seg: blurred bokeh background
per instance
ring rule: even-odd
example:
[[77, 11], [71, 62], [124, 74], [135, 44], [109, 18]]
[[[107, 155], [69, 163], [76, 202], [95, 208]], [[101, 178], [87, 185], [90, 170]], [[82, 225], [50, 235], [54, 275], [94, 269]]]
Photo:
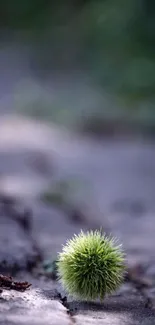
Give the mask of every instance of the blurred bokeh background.
[[86, 128], [90, 129], [90, 120], [95, 131], [97, 127], [97, 121], [101, 129], [101, 118], [105, 125], [105, 120], [115, 121], [120, 125], [124, 121], [135, 129], [142, 127], [150, 133], [154, 131], [155, 115], [154, 111], [155, 67], [154, 45], [155, 31], [155, 6], [152, 0], [129, 0], [125, 1], [101, 0], [94, 1], [84, 0], [72, 0], [49, 1], [38, 0], [30, 1], [8, 0], [0, 3], [1, 23], [0, 34], [1, 44], [0, 51], [1, 73], [1, 101], [6, 94], [12, 92], [11, 106], [25, 113], [71, 126], [86, 122]]
[[155, 127], [155, 3], [150, 0], [31, 0], [5, 0], [0, 3], [0, 146], [0, 190], [21, 197], [35, 208], [36, 226], [42, 246], [50, 251], [51, 243], [57, 251], [64, 239], [82, 228], [96, 228], [102, 226], [119, 236], [132, 257], [153, 258], [155, 253], [153, 243], [155, 227], [154, 221], [155, 205], [155, 145], [154, 141]]

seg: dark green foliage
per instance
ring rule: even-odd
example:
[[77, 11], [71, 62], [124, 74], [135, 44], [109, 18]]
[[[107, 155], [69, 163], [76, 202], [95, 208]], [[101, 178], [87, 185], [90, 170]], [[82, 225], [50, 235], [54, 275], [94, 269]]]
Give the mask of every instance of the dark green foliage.
[[[136, 116], [137, 119], [141, 118], [142, 122], [146, 121], [155, 124], [155, 81], [155, 5], [154, 1], [148, 0], [64, 0], [57, 1], [45, 0], [26, 0], [22, 1], [18, 0], [8, 0], [0, 2], [0, 21], [1, 27], [9, 29], [15, 29], [27, 31], [35, 48], [34, 63], [35, 68], [44, 71], [49, 71], [53, 66], [56, 70], [84, 68], [93, 78], [93, 80], [101, 85], [106, 93], [116, 96], [123, 101], [122, 107], [140, 107], [140, 109]], [[101, 112], [105, 109], [101, 107]], [[141, 110], [141, 104], [144, 106]]]

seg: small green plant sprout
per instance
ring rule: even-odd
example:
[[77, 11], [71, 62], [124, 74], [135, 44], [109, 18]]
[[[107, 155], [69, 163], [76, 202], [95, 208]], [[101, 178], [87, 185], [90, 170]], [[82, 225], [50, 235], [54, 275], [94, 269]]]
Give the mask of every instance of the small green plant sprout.
[[116, 240], [113, 238], [109, 238], [100, 231], [96, 230], [97, 231], [89, 231], [85, 233], [82, 230], [79, 235], [74, 235], [73, 238], [67, 241], [66, 245], [63, 246], [62, 252], [58, 254], [57, 266], [58, 272], [58, 278], [67, 293], [78, 299], [90, 301], [97, 299], [103, 300], [106, 294], [110, 294], [117, 289], [123, 280], [124, 271], [125, 267], [124, 262], [124, 254], [121, 249], [120, 245], [116, 245]]

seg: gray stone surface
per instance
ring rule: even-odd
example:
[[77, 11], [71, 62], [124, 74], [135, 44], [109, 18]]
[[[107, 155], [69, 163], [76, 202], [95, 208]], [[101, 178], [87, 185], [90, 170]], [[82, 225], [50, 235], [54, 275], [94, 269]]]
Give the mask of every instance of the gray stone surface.
[[8, 270], [8, 274], [9, 273], [11, 269], [18, 269], [19, 265], [21, 269], [25, 269], [27, 266], [28, 262], [31, 262], [36, 258], [37, 254], [30, 239], [17, 223], [17, 222], [11, 220], [4, 215], [3, 216], [1, 210], [0, 213], [0, 271], [2, 274], [4, 270]]
[[51, 298], [44, 293], [44, 292], [39, 289], [34, 289], [32, 288], [24, 293], [5, 291], [1, 294], [0, 307], [0, 324], [7, 325], [15, 325], [13, 324], [20, 325], [45, 325], [43, 324], [52, 325], [60, 325], [62, 324], [67, 325], [71, 325], [70, 319], [68, 315], [65, 307], [58, 301], [52, 299], [52, 293]]
[[140, 301], [136, 298], [132, 299], [126, 297], [122, 300], [121, 298], [112, 298], [106, 301], [102, 307], [98, 306], [88, 306], [81, 309], [78, 313], [74, 318], [77, 325], [83, 325], [87, 324], [94, 325], [112, 325], [110, 324], [117, 325], [139, 325], [143, 324], [147, 325], [151, 325], [155, 324], [155, 313], [145, 308], [144, 307], [144, 302]]
[[[154, 195], [155, 191], [154, 179], [155, 171], [154, 163], [155, 157], [155, 143], [144, 143], [140, 140], [134, 141], [105, 141], [99, 142], [78, 136], [73, 135], [64, 130], [61, 131], [55, 127], [51, 127], [46, 125], [24, 119], [7, 117], [0, 120], [0, 158], [1, 162], [0, 167], [1, 174], [0, 181], [0, 189], [24, 197], [29, 202], [36, 206], [36, 214], [46, 214], [45, 209], [42, 204], [43, 213], [38, 207], [33, 200], [58, 179], [74, 177], [80, 179], [82, 183], [80, 188], [75, 195], [77, 201], [86, 213], [89, 225], [91, 220], [106, 228], [108, 224], [113, 234], [118, 236], [123, 243], [124, 248], [128, 251], [128, 257], [135, 260], [154, 259], [154, 241], [155, 225], [154, 221], [155, 205]], [[50, 210], [48, 208], [48, 230], [44, 222], [46, 234], [48, 238], [55, 234], [59, 237], [63, 232], [64, 238], [83, 227], [82, 224], [77, 227], [66, 219], [63, 212], [61, 218], [56, 211], [51, 209], [51, 218], [49, 218]], [[36, 163], [32, 164], [35, 159], [39, 161], [38, 156], [40, 152], [48, 164], [48, 173], [43, 174], [39, 172]], [[55, 225], [57, 217], [62, 224], [59, 228]], [[120, 201], [125, 205], [125, 211], [120, 208]], [[46, 217], [37, 217], [42, 224]], [[129, 208], [134, 206], [134, 214]], [[144, 207], [144, 209], [138, 209], [137, 206]], [[66, 230], [62, 231], [65, 225]]]
[[[154, 221], [155, 205], [154, 195], [155, 191], [154, 177], [155, 173], [154, 161], [155, 155], [155, 144], [129, 141], [105, 142], [97, 143], [93, 140], [84, 139], [45, 125], [24, 119], [9, 117], [0, 120], [0, 191], [9, 193], [21, 197], [24, 203], [33, 209], [33, 232], [45, 256], [53, 259], [61, 248], [66, 239], [83, 229], [90, 228], [94, 220], [99, 226], [109, 226], [112, 233], [118, 236], [122, 242], [127, 254], [127, 258], [132, 263], [139, 261], [154, 261], [154, 241], [155, 225]], [[70, 307], [77, 307], [76, 314], [70, 317], [60, 303], [52, 300], [45, 292], [45, 285], [39, 280], [33, 285], [31, 290], [25, 293], [3, 292], [0, 302], [0, 323], [5, 325], [10, 324], [50, 324], [54, 325], [63, 324], [72, 324], [75, 320], [75, 324], [114, 324], [153, 325], [155, 317], [154, 312], [144, 308], [144, 302], [137, 296], [129, 300], [130, 288], [124, 289], [125, 300], [119, 295], [107, 300], [107, 305], [101, 306], [78, 304], [70, 300]], [[78, 204], [86, 214], [86, 224], [71, 222], [65, 212], [44, 204], [40, 199], [40, 194], [55, 181], [61, 178], [72, 176], [83, 180], [86, 186], [83, 191], [82, 187], [76, 194]], [[26, 256], [32, 249], [31, 245], [24, 233], [20, 229], [16, 222], [2, 216], [0, 222], [0, 241], [1, 245], [0, 254], [8, 256], [20, 256]], [[47, 284], [52, 291], [57, 285], [50, 280]], [[29, 280], [27, 273], [23, 279]]]
[[[9, 325], [35, 324], [41, 325], [45, 324], [50, 325], [73, 325], [71, 324], [83, 325], [87, 324], [94, 325], [107, 324], [122, 325], [126, 324], [131, 325], [153, 325], [155, 322], [155, 311], [144, 307], [144, 301], [139, 296], [131, 294], [122, 297], [118, 296], [109, 297], [102, 303], [87, 303], [70, 300], [68, 305], [72, 315], [66, 311], [68, 311], [57, 299], [55, 292], [53, 283], [45, 283], [40, 280], [40, 288], [38, 288], [32, 279], [33, 284], [32, 288], [24, 293], [9, 291], [4, 290], [1, 295], [0, 304], [0, 324]], [[39, 285], [39, 280], [35, 281]]]

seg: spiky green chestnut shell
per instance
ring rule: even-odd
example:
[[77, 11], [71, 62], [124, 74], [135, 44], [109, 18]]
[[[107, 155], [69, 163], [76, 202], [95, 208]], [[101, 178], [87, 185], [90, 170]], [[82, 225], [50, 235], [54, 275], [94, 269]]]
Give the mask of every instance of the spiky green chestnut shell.
[[76, 235], [64, 245], [61, 254], [59, 252], [57, 264], [59, 280], [66, 291], [71, 295], [79, 299], [91, 301], [98, 298], [103, 299], [105, 295], [111, 293], [117, 289], [123, 280], [124, 268], [124, 254], [121, 249], [120, 245], [116, 245], [116, 240], [113, 238], [109, 238], [104, 234], [99, 231], [92, 231], [85, 233], [81, 231], [80, 235]]

